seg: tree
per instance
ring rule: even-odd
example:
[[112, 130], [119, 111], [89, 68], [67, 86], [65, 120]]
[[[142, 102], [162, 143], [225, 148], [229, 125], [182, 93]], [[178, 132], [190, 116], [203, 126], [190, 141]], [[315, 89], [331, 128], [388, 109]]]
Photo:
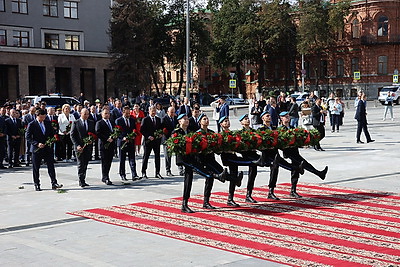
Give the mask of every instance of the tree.
[[[336, 32], [343, 30], [345, 18], [349, 13], [350, 3], [348, 0], [339, 1], [337, 4], [333, 4], [320, 0], [299, 1], [299, 10], [298, 14], [299, 18], [298, 37], [297, 47], [300, 53], [307, 55], [310, 54], [317, 56], [317, 62], [316, 66], [320, 65], [322, 55], [327, 48], [333, 43], [335, 39], [334, 37]], [[318, 88], [318, 84], [320, 73], [319, 67], [315, 67], [314, 70], [316, 78], [316, 88]]]
[[130, 92], [135, 96], [150, 86], [151, 82], [151, 56], [155, 50], [154, 42], [155, 25], [157, 25], [154, 14], [154, 8], [151, 6], [153, 2], [148, 2], [144, 0], [117, 0], [112, 9], [112, 17], [109, 30], [111, 38], [111, 46], [109, 51], [113, 59], [112, 64], [115, 71], [114, 85], [120, 94]]

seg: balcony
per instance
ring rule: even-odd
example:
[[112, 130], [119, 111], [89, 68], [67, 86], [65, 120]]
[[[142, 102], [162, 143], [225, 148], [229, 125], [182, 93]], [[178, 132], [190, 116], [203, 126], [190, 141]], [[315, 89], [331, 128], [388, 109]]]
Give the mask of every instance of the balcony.
[[400, 35], [396, 35], [392, 34], [394, 35], [385, 36], [381, 36], [365, 35], [360, 38], [361, 45], [371, 46], [376, 45], [385, 45], [385, 44], [389, 45], [393, 45], [400, 44]]

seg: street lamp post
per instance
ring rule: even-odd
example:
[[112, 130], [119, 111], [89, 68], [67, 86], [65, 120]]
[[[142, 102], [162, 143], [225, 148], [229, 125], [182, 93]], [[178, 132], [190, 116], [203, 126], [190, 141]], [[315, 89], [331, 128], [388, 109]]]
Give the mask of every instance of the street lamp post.
[[190, 10], [189, 4], [189, 0], [186, 0], [186, 97], [189, 98], [190, 98], [190, 94], [189, 90], [191, 73], [190, 64], [190, 17], [189, 8]]

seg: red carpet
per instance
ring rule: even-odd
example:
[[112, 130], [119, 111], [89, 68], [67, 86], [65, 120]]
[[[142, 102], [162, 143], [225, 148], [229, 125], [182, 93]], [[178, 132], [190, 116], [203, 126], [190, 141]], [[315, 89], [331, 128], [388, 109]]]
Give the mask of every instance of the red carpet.
[[275, 193], [283, 199], [279, 201], [266, 200], [267, 188], [263, 187], [254, 189], [253, 197], [261, 202], [254, 204], [244, 203], [245, 189], [237, 190], [235, 200], [242, 206], [238, 208], [226, 207], [227, 193], [223, 192], [212, 193], [212, 204], [219, 208], [215, 210], [202, 210], [202, 195], [197, 195], [190, 198], [189, 206], [196, 212], [192, 214], [184, 214], [180, 213], [181, 198], [154, 201], [74, 212], [69, 214], [90, 218], [99, 221], [135, 229], [208, 246], [258, 258], [295, 266], [400, 266], [400, 195], [397, 194], [337, 187], [324, 185], [306, 184], [299, 184], [298, 194], [304, 195], [302, 199], [294, 199], [287, 197], [290, 188], [290, 184], [280, 184]]

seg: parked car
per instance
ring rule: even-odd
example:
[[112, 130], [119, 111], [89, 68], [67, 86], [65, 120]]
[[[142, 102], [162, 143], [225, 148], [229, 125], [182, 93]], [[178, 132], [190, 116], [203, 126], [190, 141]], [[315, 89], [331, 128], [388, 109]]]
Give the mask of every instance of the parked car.
[[394, 103], [399, 104], [400, 89], [400, 85], [394, 85], [392, 86], [386, 86], [381, 89], [379, 93], [378, 99], [381, 104], [384, 104], [385, 100], [386, 102], [386, 98], [390, 92], [392, 95], [394, 99]]
[[300, 93], [302, 92], [297, 92], [292, 94], [291, 93], [291, 97], [295, 97], [296, 99], [297, 104], [299, 105], [306, 100], [306, 99], [310, 94], [308, 92]]
[[47, 95], [25, 96], [25, 100], [31, 100], [31, 105], [35, 105], [36, 103], [44, 101], [46, 103], [47, 107], [56, 107], [54, 108], [61, 107], [65, 104], [69, 104], [72, 108], [75, 104], [79, 104], [80, 102], [76, 99], [74, 97], [61, 95], [62, 94], [50, 94], [48, 95]]
[[226, 98], [226, 102], [230, 105], [243, 105], [248, 104], [247, 100], [243, 99], [231, 94], [228, 94], [224, 95]]

